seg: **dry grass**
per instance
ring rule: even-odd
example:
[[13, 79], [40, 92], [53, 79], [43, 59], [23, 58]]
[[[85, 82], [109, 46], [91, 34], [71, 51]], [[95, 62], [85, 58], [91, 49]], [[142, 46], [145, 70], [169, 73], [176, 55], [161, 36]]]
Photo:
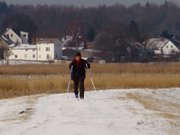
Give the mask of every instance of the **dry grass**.
[[152, 111], [157, 111], [159, 112], [158, 115], [167, 119], [173, 119], [180, 120], [180, 105], [178, 104], [169, 102], [164, 100], [163, 102], [163, 100], [159, 100], [149, 96], [144, 96], [139, 94], [133, 93], [128, 93], [127, 96], [128, 99], [132, 99], [138, 102], [142, 105], [143, 105], [145, 109], [154, 110]]
[[[93, 73], [98, 74], [111, 74], [132, 73], [163, 73], [180, 74], [180, 63], [152, 63], [148, 64], [138, 63], [109, 63], [105, 64], [91, 64], [92, 69], [91, 70]], [[0, 73], [1, 75], [5, 75], [5, 74], [9, 75], [20, 74], [18, 75], [27, 74], [69, 74], [68, 63], [60, 63], [58, 64], [43, 64], [19, 65], [13, 65], [15, 66], [8, 65], [0, 66]]]
[[[93, 73], [93, 78], [95, 85], [97, 89], [125, 88], [163, 88], [176, 87], [180, 87], [180, 64], [176, 63], [148, 64], [137, 64], [92, 64], [90, 72]], [[18, 96], [37, 94], [44, 93], [55, 93], [66, 92], [67, 86], [69, 79], [69, 74], [68, 63], [58, 64], [36, 65], [27, 65], [5, 66], [0, 66], [0, 72], [1, 76], [0, 81], [0, 98], [6, 98]], [[85, 83], [86, 90], [92, 90], [93, 88], [89, 76], [89, 72], [87, 72], [87, 77]], [[30, 77], [26, 75], [31, 75], [31, 79]], [[72, 88], [72, 84], [71, 82], [71, 90]]]
[[[180, 76], [178, 75], [174, 76], [176, 75], [153, 74], [155, 75], [149, 74], [124, 74], [120, 75], [95, 75], [93, 76], [93, 80], [97, 89], [101, 89], [122, 88], [161, 88], [176, 87], [180, 87]], [[5, 98], [17, 96], [28, 95], [44, 93], [59, 93], [66, 92], [69, 79], [69, 78], [68, 74], [64, 76], [59, 76], [51, 78], [38, 78], [32, 79], [34, 78], [28, 79], [20, 79], [10, 78], [0, 79], [0, 98]], [[92, 84], [90, 80], [90, 78], [87, 74], [87, 77], [85, 83], [86, 90], [92, 90], [93, 88]], [[72, 93], [73, 86], [73, 82], [71, 82], [71, 86], [70, 88]]]
[[118, 63], [120, 64], [113, 63], [109, 63], [107, 64], [102, 65], [98, 64], [93, 64], [92, 67], [93, 67], [92, 70], [93, 72], [98, 74], [111, 73], [111, 74], [114, 73], [139, 73], [167, 73], [176, 74], [180, 73], [180, 63], [145, 63], [147, 64], [141, 63]]
[[97, 88], [101, 89], [118, 88], [163, 88], [176, 87], [180, 87], [180, 75], [164, 74], [122, 74], [120, 75], [102, 75], [94, 77], [94, 81], [95, 83]]
[[59, 73], [63, 74], [67, 74], [68, 72], [68, 64], [32, 64], [30, 65], [8, 65], [0, 66], [0, 74], [3, 75], [15, 75], [19, 74], [17, 75], [32, 74], [59, 74]]
[[0, 79], [0, 98], [4, 98], [20, 96], [27, 95], [47, 93], [54, 93], [65, 92], [65, 90], [67, 87], [67, 79], [61, 77], [59, 78], [52, 78], [46, 79], [47, 78], [35, 79], [22, 80], [20, 79]]

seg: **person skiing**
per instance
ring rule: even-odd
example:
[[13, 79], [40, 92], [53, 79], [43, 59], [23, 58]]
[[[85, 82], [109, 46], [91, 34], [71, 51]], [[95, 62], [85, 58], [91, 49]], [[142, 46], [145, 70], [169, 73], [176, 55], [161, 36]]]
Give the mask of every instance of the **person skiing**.
[[81, 54], [80, 52], [76, 52], [75, 54], [75, 58], [72, 61], [69, 66], [69, 68], [71, 71], [71, 80], [73, 80], [74, 84], [74, 93], [76, 98], [78, 98], [78, 86], [80, 90], [80, 98], [83, 99], [84, 99], [84, 82], [86, 75], [86, 69], [89, 69], [90, 68], [90, 64], [85, 60], [81, 58]]

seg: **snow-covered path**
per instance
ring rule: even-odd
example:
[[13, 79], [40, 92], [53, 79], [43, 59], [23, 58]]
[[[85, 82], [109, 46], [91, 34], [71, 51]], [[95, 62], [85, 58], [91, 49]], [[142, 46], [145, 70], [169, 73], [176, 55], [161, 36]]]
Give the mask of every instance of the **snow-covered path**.
[[85, 92], [85, 100], [78, 100], [74, 98], [72, 93], [67, 94], [45, 95], [23, 97], [12, 99], [0, 100], [0, 135], [179, 135], [178, 131], [180, 131], [180, 88], [175, 89], [164, 89], [160, 90], [144, 89], [137, 89], [125, 90], [121, 89], [117, 90], [112, 90], [93, 92]]

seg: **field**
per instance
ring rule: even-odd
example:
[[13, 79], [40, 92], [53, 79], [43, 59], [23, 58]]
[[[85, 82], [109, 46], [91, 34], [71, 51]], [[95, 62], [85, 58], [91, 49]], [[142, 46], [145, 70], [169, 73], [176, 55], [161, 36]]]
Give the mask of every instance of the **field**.
[[[107, 64], [91, 64], [91, 69], [87, 71], [85, 86], [86, 90], [93, 90], [92, 84], [89, 77], [92, 77], [97, 90], [101, 89], [130, 88], [165, 88], [180, 87], [180, 63], [150, 63], [146, 64], [138, 63], [121, 63], [115, 64], [109, 63]], [[10, 66], [8, 65], [4, 66], [0, 66], [0, 98], [7, 98], [19, 96], [38, 94], [62, 93], [66, 92], [69, 79], [69, 74], [68, 63], [58, 63], [60, 64], [26, 65], [18, 65]], [[72, 81], [71, 84], [70, 90], [72, 93], [72, 85]]]
[[[110, 63], [106, 64], [91, 64], [91, 69], [87, 71], [85, 84], [86, 90], [85, 97], [83, 100], [74, 98], [74, 93], [66, 93], [67, 87], [69, 80], [69, 74], [68, 63], [58, 63], [60, 64], [26, 65], [2, 66], [0, 68], [0, 103], [1, 107], [0, 112], [0, 134], [5, 135], [47, 135], [51, 134], [56, 135], [85, 135], [93, 135], [91, 134], [105, 135], [179, 135], [180, 127], [180, 104], [179, 100], [180, 94], [180, 63], [150, 63], [146, 64], [134, 63], [124, 63], [114, 64]], [[90, 80], [91, 76], [98, 91], [93, 91], [93, 87]], [[73, 92], [72, 82], [71, 81], [70, 92]]]

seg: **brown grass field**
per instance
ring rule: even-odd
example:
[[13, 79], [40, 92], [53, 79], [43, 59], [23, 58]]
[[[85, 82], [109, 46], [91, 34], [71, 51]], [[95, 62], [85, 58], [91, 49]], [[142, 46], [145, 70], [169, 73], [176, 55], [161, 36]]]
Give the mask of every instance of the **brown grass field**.
[[[112, 63], [105, 64], [91, 64], [91, 69], [87, 71], [87, 75], [85, 85], [86, 90], [93, 90], [92, 84], [90, 80], [90, 76], [92, 77], [97, 90], [102, 89], [131, 88], [161, 88], [180, 87], [180, 63], [150, 63], [146, 64], [138, 63], [120, 63], [116, 64]], [[40, 94], [59, 93], [66, 92], [69, 79], [69, 74], [68, 63], [58, 63], [60, 64], [26, 65], [18, 65], [10, 66], [8, 65], [0, 66], [0, 98], [7, 98], [28, 95], [36, 94]], [[70, 91], [73, 92], [72, 81], [71, 83]]]

